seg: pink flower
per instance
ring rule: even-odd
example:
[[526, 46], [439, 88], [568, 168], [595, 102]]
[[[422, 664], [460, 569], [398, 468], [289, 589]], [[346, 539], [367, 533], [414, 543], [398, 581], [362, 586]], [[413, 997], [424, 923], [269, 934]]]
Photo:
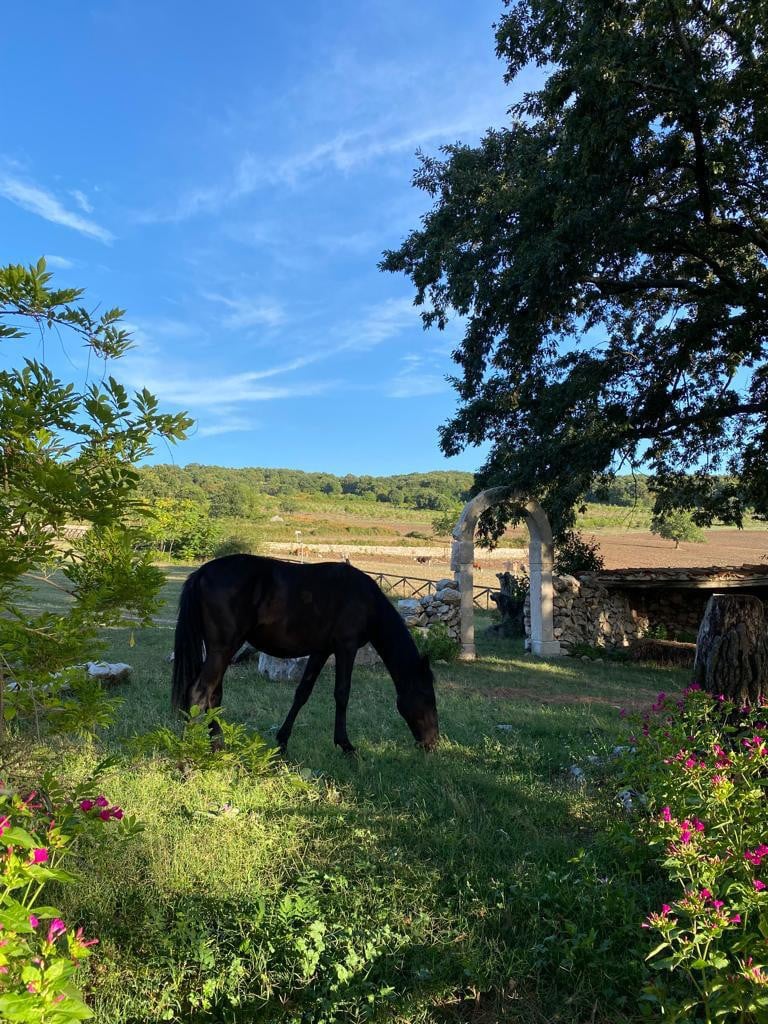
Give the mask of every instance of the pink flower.
[[693, 824], [696, 831], [702, 833], [705, 831], [705, 824], [698, 819], [694, 819]]
[[706, 901], [712, 898], [711, 892], [707, 888], [701, 889], [699, 894], [701, 899]]
[[733, 924], [737, 924], [741, 923], [741, 916], [738, 914], [730, 916], [729, 923]]
[[101, 795], [97, 797], [95, 802], [96, 806], [104, 808], [109, 806], [109, 802], [105, 796]]
[[663, 904], [661, 910], [661, 914], [666, 917], [669, 913], [671, 909], [670, 905], [666, 904]]
[[661, 812], [661, 816], [664, 821], [668, 822], [672, 822], [672, 815], [669, 806], [665, 806]]
[[37, 990], [36, 986], [31, 982], [29, 982], [26, 987], [27, 991], [33, 994], [36, 994]]
[[87, 813], [93, 808], [94, 804], [93, 800], [87, 799], [81, 800], [79, 806], [82, 811]]
[[43, 863], [47, 861], [49, 856], [47, 848], [36, 848], [32, 850], [32, 856], [31, 861], [35, 864]]
[[11, 820], [6, 816], [2, 816], [0, 819], [0, 836], [2, 836], [8, 827], [9, 828], [11, 825]]
[[79, 927], [76, 932], [74, 938], [82, 947], [89, 947], [98, 944], [99, 939], [95, 938], [87, 940], [84, 937], [83, 927]]
[[724, 902], [722, 900], [718, 900], [714, 899], [716, 900], [712, 900], [712, 905], [715, 910], [720, 910], [724, 906]]
[[3, 965], [4, 966], [0, 966], [0, 974], [7, 974], [9, 970], [7, 966]]
[[29, 916], [29, 923], [32, 928], [37, 928], [39, 924], [38, 918], [33, 914]]
[[120, 820], [123, 818], [124, 814], [123, 810], [119, 807], [112, 807], [111, 814], [115, 819]]
[[58, 937], [66, 932], [66, 924], [59, 918], [54, 918], [49, 925], [48, 934], [48, 942], [53, 942]]
[[766, 889], [766, 884], [758, 879], [753, 879], [753, 885], [756, 891], [760, 892]]
[[101, 820], [106, 821], [110, 820], [111, 815], [109, 809], [104, 809], [99, 812], [99, 816]]

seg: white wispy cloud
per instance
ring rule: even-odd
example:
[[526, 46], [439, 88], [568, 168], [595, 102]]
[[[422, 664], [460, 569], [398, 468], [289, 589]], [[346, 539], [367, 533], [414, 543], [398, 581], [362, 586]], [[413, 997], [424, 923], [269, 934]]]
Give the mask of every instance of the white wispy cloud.
[[444, 373], [439, 372], [433, 360], [426, 360], [419, 354], [410, 353], [401, 358], [402, 367], [397, 375], [385, 385], [384, 392], [390, 398], [404, 399], [424, 396], [441, 392], [447, 390], [449, 386]]
[[48, 254], [45, 256], [46, 264], [51, 268], [64, 270], [73, 268], [75, 264], [72, 260], [53, 254]]
[[428, 374], [409, 373], [400, 375], [392, 380], [385, 392], [388, 397], [402, 399], [420, 397], [441, 392], [447, 390], [448, 386], [444, 376], [439, 374]]
[[234, 329], [261, 326], [275, 327], [283, 323], [285, 319], [285, 313], [282, 307], [276, 302], [270, 299], [258, 298], [253, 299], [242, 297], [231, 298], [217, 293], [204, 293], [203, 297], [212, 302], [222, 305], [231, 312], [224, 315], [221, 323], [226, 327]]
[[86, 213], [93, 213], [94, 208], [87, 196], [81, 191], [81, 190], [76, 189], [70, 190], [70, 194], [74, 199], [77, 205]]
[[168, 207], [145, 210], [136, 217], [141, 222], [182, 221], [198, 215], [215, 213], [266, 187], [295, 187], [311, 176], [329, 172], [350, 174], [378, 161], [400, 154], [413, 152], [422, 146], [452, 142], [464, 134], [482, 132], [498, 118], [498, 104], [490, 101], [481, 93], [468, 95], [451, 110], [437, 117], [432, 114], [427, 103], [409, 111], [405, 122], [393, 123], [391, 115], [375, 118], [363, 128], [345, 130], [287, 155], [279, 156], [248, 150], [235, 159], [232, 169], [221, 181], [191, 188]]
[[258, 428], [260, 424], [252, 419], [238, 416], [225, 416], [218, 420], [202, 417], [198, 422], [197, 436], [202, 437], [211, 437], [234, 432], [249, 432]]
[[339, 349], [370, 349], [397, 335], [407, 328], [413, 328], [421, 325], [418, 311], [410, 298], [393, 298], [371, 307], [357, 320], [344, 326], [343, 331], [345, 340]]
[[65, 207], [59, 199], [51, 192], [30, 182], [6, 173], [0, 173], [0, 195], [16, 205], [51, 222], [67, 227], [105, 243], [110, 243], [115, 238], [112, 233], [95, 222]]

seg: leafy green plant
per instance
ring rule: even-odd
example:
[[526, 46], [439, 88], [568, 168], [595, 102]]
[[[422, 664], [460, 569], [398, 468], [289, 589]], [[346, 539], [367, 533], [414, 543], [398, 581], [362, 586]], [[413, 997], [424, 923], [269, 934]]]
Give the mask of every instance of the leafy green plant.
[[676, 550], [681, 542], [705, 543], [705, 536], [702, 530], [694, 521], [692, 515], [688, 510], [671, 508], [663, 510], [652, 517], [650, 525], [650, 532], [664, 539], [674, 540]]
[[261, 543], [260, 535], [253, 530], [244, 527], [225, 536], [214, 545], [213, 550], [214, 557], [222, 557], [227, 555], [240, 553], [255, 554], [259, 551]]
[[411, 631], [420, 654], [428, 656], [432, 663], [440, 660], [449, 662], [457, 660], [461, 648], [459, 642], [452, 637], [446, 625], [440, 621], [427, 627], [425, 632], [417, 629]]
[[669, 895], [660, 908], [649, 915], [644, 925], [655, 942], [646, 957], [659, 978], [646, 984], [645, 999], [671, 1021], [730, 1021], [761, 1022], [768, 1019], [768, 951], [765, 937], [768, 918], [768, 816], [765, 809], [765, 788], [768, 777], [768, 729], [765, 708], [738, 708], [693, 686], [677, 701], [661, 693], [652, 708], [636, 725], [636, 734], [630, 737], [636, 752], [624, 761], [625, 782], [646, 796], [650, 813], [639, 821], [636, 828], [669, 877]]
[[[181, 734], [168, 727], [163, 727], [136, 738], [133, 742], [134, 750], [139, 753], [156, 753], [172, 761], [175, 765], [188, 769], [234, 768], [255, 775], [264, 773], [272, 767], [278, 755], [276, 748], [271, 746], [260, 736], [241, 725], [226, 722], [217, 707], [203, 712], [195, 704], [186, 716]], [[222, 729], [223, 749], [213, 749], [211, 745], [210, 727], [215, 721]]]
[[555, 543], [554, 570], [561, 575], [576, 575], [583, 572], [593, 572], [601, 570], [604, 566], [604, 561], [599, 549], [599, 544], [593, 537], [591, 541], [586, 540], [578, 531], [566, 530], [557, 537]]
[[67, 1024], [92, 1017], [76, 984], [80, 964], [92, 954], [90, 948], [99, 940], [86, 938], [82, 927], [67, 925], [56, 908], [42, 903], [43, 890], [51, 884], [68, 885], [75, 877], [61, 866], [77, 849], [82, 838], [99, 842], [107, 822], [124, 836], [135, 834], [140, 826], [95, 789], [99, 774], [109, 765], [106, 761], [82, 784], [67, 791], [49, 777], [44, 777], [39, 790], [23, 793], [5, 788], [0, 791], [0, 848], [5, 852], [0, 862], [0, 1015], [3, 1021], [48, 1024]]

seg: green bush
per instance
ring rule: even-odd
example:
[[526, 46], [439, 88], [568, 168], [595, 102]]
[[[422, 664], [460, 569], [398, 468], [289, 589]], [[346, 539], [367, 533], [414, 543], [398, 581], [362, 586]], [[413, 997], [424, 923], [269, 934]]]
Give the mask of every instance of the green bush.
[[626, 762], [624, 782], [645, 796], [649, 813], [637, 824], [640, 837], [670, 878], [667, 899], [644, 923], [653, 945], [646, 956], [657, 977], [646, 985], [645, 997], [655, 1013], [671, 1021], [737, 1021], [757, 1023], [768, 1021], [768, 873], [768, 818], [765, 801], [767, 748], [765, 708], [737, 708], [722, 697], [713, 697], [694, 686], [685, 691], [684, 700], [672, 700], [662, 693], [630, 738], [637, 750]]
[[426, 654], [432, 663], [440, 660], [449, 662], [457, 660], [460, 650], [460, 645], [458, 641], [453, 639], [444, 623], [434, 623], [423, 633], [418, 629], [411, 631], [420, 654]]
[[213, 556], [217, 558], [239, 553], [252, 554], [258, 553], [260, 546], [260, 538], [254, 533], [246, 530], [242, 530], [224, 537], [216, 543], [213, 549]]

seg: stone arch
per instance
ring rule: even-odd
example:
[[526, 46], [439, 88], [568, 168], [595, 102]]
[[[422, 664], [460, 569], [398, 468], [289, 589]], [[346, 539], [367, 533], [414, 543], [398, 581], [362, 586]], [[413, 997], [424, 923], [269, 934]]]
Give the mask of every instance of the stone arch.
[[473, 585], [474, 535], [478, 519], [487, 508], [506, 500], [511, 500], [520, 506], [524, 514], [529, 534], [529, 557], [531, 648], [534, 654], [554, 658], [562, 653], [553, 631], [553, 543], [551, 527], [545, 512], [537, 501], [518, 496], [508, 488], [502, 486], [487, 489], [470, 500], [466, 505], [452, 533], [451, 568], [455, 575], [461, 597], [461, 658], [469, 661], [475, 659]]

